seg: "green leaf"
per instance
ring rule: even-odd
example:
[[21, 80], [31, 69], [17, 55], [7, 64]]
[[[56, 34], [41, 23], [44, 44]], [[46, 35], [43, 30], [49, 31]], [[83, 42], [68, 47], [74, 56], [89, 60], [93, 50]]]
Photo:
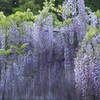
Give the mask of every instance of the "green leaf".
[[30, 43], [23, 43], [25, 44], [21, 45], [21, 49], [25, 49], [29, 44]]
[[12, 51], [11, 49], [7, 49], [7, 50], [0, 49], [0, 55], [4, 55], [8, 56]]
[[14, 45], [10, 45], [10, 48], [13, 49], [18, 49], [18, 47]]
[[100, 10], [97, 10], [95, 13], [95, 14], [99, 19], [100, 17]]
[[4, 55], [5, 54], [5, 50], [1, 49], [0, 50], [0, 55]]
[[94, 35], [98, 33], [98, 29], [97, 28], [90, 25], [89, 27], [88, 25], [87, 32], [87, 33], [84, 39], [84, 40], [88, 42], [89, 41], [91, 40]]
[[5, 55], [7, 56], [7, 55], [11, 54], [12, 50], [10, 49], [9, 49], [5, 51]]

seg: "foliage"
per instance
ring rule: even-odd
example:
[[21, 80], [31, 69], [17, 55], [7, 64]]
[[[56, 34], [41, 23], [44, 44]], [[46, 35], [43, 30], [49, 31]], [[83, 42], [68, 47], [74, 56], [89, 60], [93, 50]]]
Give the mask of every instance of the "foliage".
[[11, 54], [12, 50], [10, 49], [5, 50], [1, 49], [0, 50], [0, 55], [2, 55], [9, 56], [7, 55]]
[[88, 7], [85, 8], [87, 14], [89, 15], [91, 11], [92, 10]]
[[[0, 12], [0, 26], [3, 30], [5, 34], [5, 42], [7, 39], [8, 35], [8, 31], [11, 26], [12, 26], [14, 21], [16, 21], [16, 23], [20, 25], [20, 28], [22, 28], [20, 23], [24, 22], [25, 21], [33, 21], [34, 19], [33, 13], [28, 9], [28, 11], [26, 12], [17, 12], [14, 14], [7, 17], [8, 16], [5, 16], [3, 12]], [[9, 56], [7, 55], [11, 54], [12, 50], [12, 48], [15, 48], [16, 49], [16, 53], [19, 54], [24, 53], [24, 49], [28, 46], [28, 43], [26, 43], [22, 44], [22, 45], [18, 47], [16, 46], [12, 46], [8, 48], [5, 48], [5, 50], [1, 49], [0, 50], [0, 55], [4, 55]], [[20, 30], [21, 32], [21, 29]], [[7, 46], [7, 43], [6, 44]]]
[[0, 12], [0, 28], [2, 28], [2, 30], [5, 36], [5, 40], [6, 40], [9, 34], [8, 29], [9, 31], [9, 29], [12, 25], [12, 21], [7, 17], [5, 16], [3, 12]]
[[58, 19], [56, 15], [57, 14], [52, 13], [53, 19], [53, 25], [56, 27], [61, 27], [63, 23], [63, 22]]
[[10, 0], [0, 0], [0, 11], [2, 11], [7, 15], [11, 14], [12, 12], [12, 7], [10, 3]]
[[95, 11], [99, 9], [100, 11], [100, 0], [85, 0], [85, 2], [86, 6], [91, 8], [93, 10], [91, 11]]
[[[32, 0], [0, 0], [0, 11], [2, 11], [7, 15], [9, 15], [16, 12], [17, 11], [23, 11], [23, 12], [27, 10], [29, 7], [33, 13], [36, 14], [38, 13], [38, 11], [41, 7], [38, 2], [37, 4]], [[39, 1], [40, 1], [41, 0], [39, 0]]]
[[17, 11], [22, 11], [23, 12], [27, 10], [27, 9], [31, 9], [32, 13], [37, 14], [38, 14], [38, 11], [40, 8], [39, 4], [36, 5], [32, 0], [30, 2], [30, 0], [24, 3], [25, 4], [22, 3], [19, 7], [15, 8], [14, 8], [11, 10], [15, 13]]
[[17, 11], [16, 13], [9, 16], [7, 17], [9, 18], [17, 23], [21, 23], [26, 21], [30, 21], [34, 22], [35, 18], [36, 20], [36, 16], [34, 16], [32, 12], [31, 13], [30, 9], [26, 9], [28, 10], [25, 12]]
[[[18, 1], [14, 0], [6, 0], [4, 1], [8, 3], [9, 1], [10, 3], [13, 7], [13, 10], [15, 10], [14, 13], [15, 11], [17, 12], [11, 15], [7, 16], [6, 16], [2, 13], [4, 12], [0, 12], [0, 28], [1, 26], [4, 30], [5, 28], [4, 33], [8, 34], [7, 30], [14, 24], [12, 23], [16, 23], [18, 26], [18, 30], [19, 28], [20, 33], [23, 33], [23, 24], [21, 24], [26, 22], [30, 24], [33, 24], [35, 20], [36, 20], [38, 16], [41, 16], [44, 20], [47, 16], [52, 15], [53, 17], [53, 25], [56, 27], [60, 27], [65, 26], [71, 24], [73, 20], [70, 15], [71, 14], [70, 9], [66, 8], [70, 11], [69, 12], [68, 11], [69, 15], [68, 19], [64, 20], [63, 21], [62, 14], [62, 9], [65, 9], [60, 5], [59, 5], [61, 2], [57, 4], [57, 2], [56, 2], [57, 0], [48, 0], [50, 1], [45, 0], [46, 1], [43, 4], [44, 5], [42, 10], [38, 12], [41, 14], [37, 15], [34, 15], [35, 12], [32, 10], [36, 10], [34, 8], [35, 5], [36, 9], [40, 9], [37, 7], [36, 7], [35, 3], [37, 3], [41, 2], [41, 4], [42, 6], [42, 3], [44, 0], [40, 1], [38, 0], [33, 2], [32, 0], [16, 0]], [[89, 27], [86, 37], [85, 37], [87, 41], [87, 38], [91, 38], [94, 33], [95, 33], [95, 29], [93, 27], [93, 29], [90, 27]], [[95, 13], [96, 16], [99, 17], [100, 17], [100, 10], [97, 10]], [[88, 11], [89, 13], [90, 9], [88, 6], [86, 9], [87, 13]], [[0, 1], [4, 2], [2, 0]], [[28, 11], [24, 11], [26, 10], [27, 9], [27, 10]], [[27, 8], [29, 8], [31, 9], [28, 9]], [[18, 10], [20, 11], [17, 11]]]
[[0, 12], [0, 28], [2, 26], [3, 27], [7, 26], [11, 26], [11, 23], [9, 18], [5, 16], [3, 12]]
[[[62, 21], [62, 9], [63, 9], [61, 5], [58, 5], [58, 7], [55, 7], [54, 3], [56, 2], [54, 0], [50, 0], [50, 1], [45, 0], [44, 4], [43, 2], [44, 5], [43, 10], [39, 11], [40, 14], [37, 16], [33, 14], [33, 12], [29, 9], [28, 8], [26, 12], [18, 11], [14, 14], [7, 16], [4, 15], [2, 11], [0, 14], [0, 19], [1, 17], [0, 24], [1, 25], [9, 26], [13, 23], [15, 23], [19, 26], [19, 30], [20, 30], [22, 34], [23, 28], [22, 24], [23, 22], [27, 22], [30, 23], [28, 22], [33, 23], [35, 21], [38, 16], [41, 16], [44, 20], [47, 16], [52, 15], [53, 16], [54, 22], [53, 21], [54, 26], [57, 26], [58, 27], [70, 24], [70, 23], [72, 19], [70, 19], [70, 18], [65, 21]], [[19, 2], [23, 4], [25, 2], [23, 1], [21, 2]]]
[[70, 18], [66, 19], [63, 23], [65, 24], [63, 25], [68, 25], [72, 23], [72, 18]]
[[97, 10], [95, 13], [95, 14], [99, 19], [100, 17], [100, 10]]
[[7, 16], [5, 16], [3, 12], [0, 12], [0, 28], [4, 29], [3, 30], [3, 34], [4, 32], [7, 37], [9, 33], [8, 30], [12, 27], [14, 23], [16, 23], [18, 27], [18, 29], [20, 32], [21, 33], [25, 32], [23, 30], [23, 23], [28, 23], [26, 24], [32, 25], [37, 17], [38, 16], [34, 16], [32, 12], [31, 13], [30, 9], [26, 9], [28, 10], [25, 12], [18, 11], [14, 14]]
[[[0, 11], [2, 11], [7, 15], [9, 15], [16, 12], [17, 11], [23, 11], [23, 12], [27, 10], [29, 7], [31, 10], [34, 14], [38, 14], [38, 10], [41, 10], [43, 7], [43, 2], [46, 0], [0, 0]], [[100, 10], [100, 0], [85, 0], [85, 3], [87, 7], [89, 7], [94, 11], [98, 10], [99, 8]], [[61, 5], [64, 0], [55, 0], [54, 5], [55, 3], [55, 8], [59, 6], [57, 5]], [[51, 0], [47, 0], [49, 1]]]
[[94, 36], [99, 33], [100, 33], [100, 29], [97, 28], [92, 26], [88, 26], [87, 31], [87, 33], [84, 39], [86, 40], [84, 41], [88, 41], [87, 42], [91, 40], [93, 36]]
[[2, 55], [9, 56], [12, 52], [13, 48], [14, 49], [16, 54], [21, 55], [23, 54], [25, 49], [29, 44], [30, 43], [25, 43], [19, 46], [11, 45], [10, 44], [10, 48], [6, 50], [2, 49], [0, 49], [0, 55]]
[[44, 19], [49, 15], [52, 9], [54, 9], [54, 2], [53, 4], [54, 0], [50, 0], [50, 1], [45, 0], [44, 4], [43, 2], [44, 5], [42, 10], [40, 11], [39, 12], [41, 17]]
[[72, 18], [69, 18], [63, 21], [60, 21], [55, 14], [51, 14], [53, 15], [53, 25], [56, 27], [61, 27], [66, 26], [72, 23]]
[[62, 9], [63, 9], [61, 5], [57, 5], [59, 6], [57, 7], [56, 8], [54, 4], [55, 0], [51, 0], [49, 1], [45, 0], [44, 4], [43, 2], [44, 6], [42, 12], [41, 10], [39, 16], [41, 16], [43, 20], [44, 19], [48, 16], [51, 15], [52, 15], [53, 19], [53, 25], [56, 27], [61, 27], [67, 25], [69, 25], [72, 21], [72, 19], [69, 15], [69, 18], [65, 20], [61, 20], [63, 19], [62, 16]]
[[29, 43], [25, 43], [23, 44], [18, 46], [14, 45], [10, 45], [11, 50], [12, 49], [15, 49], [16, 54], [20, 55], [24, 53], [24, 49], [29, 45]]

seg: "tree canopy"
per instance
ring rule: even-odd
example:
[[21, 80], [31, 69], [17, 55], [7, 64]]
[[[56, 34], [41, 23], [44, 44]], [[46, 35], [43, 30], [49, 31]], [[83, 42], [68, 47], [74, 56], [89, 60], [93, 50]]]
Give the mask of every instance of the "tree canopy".
[[[40, 11], [43, 7], [43, 2], [46, 0], [0, 0], [0, 11], [2, 11], [7, 15], [9, 15], [16, 12], [17, 11], [26, 11], [28, 7], [29, 8], [30, 8], [33, 13], [36, 14], [37, 14], [39, 9]], [[100, 0], [85, 0], [86, 6], [90, 7], [93, 11], [95, 11], [99, 9], [100, 9], [99, 3], [100, 5]], [[65, 0], [55, 0], [55, 5], [58, 6], [59, 4], [63, 4], [61, 3]]]

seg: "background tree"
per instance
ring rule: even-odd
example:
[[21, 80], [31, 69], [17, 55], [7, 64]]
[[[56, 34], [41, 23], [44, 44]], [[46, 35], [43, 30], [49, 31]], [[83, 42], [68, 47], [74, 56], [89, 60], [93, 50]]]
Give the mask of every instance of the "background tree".
[[95, 11], [99, 9], [100, 11], [100, 0], [85, 0], [86, 6], [90, 7], [93, 11]]
[[11, 14], [12, 12], [11, 0], [0, 0], [0, 11], [2, 11], [7, 15]]
[[[30, 7], [31, 11], [35, 14], [38, 14], [38, 10], [41, 10], [43, 7], [43, 3], [45, 0], [0, 0], [0, 11], [2, 11], [7, 15], [14, 13], [17, 11], [26, 11], [28, 7], [29, 9]], [[99, 9], [100, 11], [100, 0], [85, 0], [86, 6], [90, 7], [93, 11], [95, 11]], [[61, 3], [65, 0], [55, 0], [55, 7], [56, 7], [61, 4], [63, 4]], [[51, 0], [46, 0], [48, 1], [49, 1]]]

